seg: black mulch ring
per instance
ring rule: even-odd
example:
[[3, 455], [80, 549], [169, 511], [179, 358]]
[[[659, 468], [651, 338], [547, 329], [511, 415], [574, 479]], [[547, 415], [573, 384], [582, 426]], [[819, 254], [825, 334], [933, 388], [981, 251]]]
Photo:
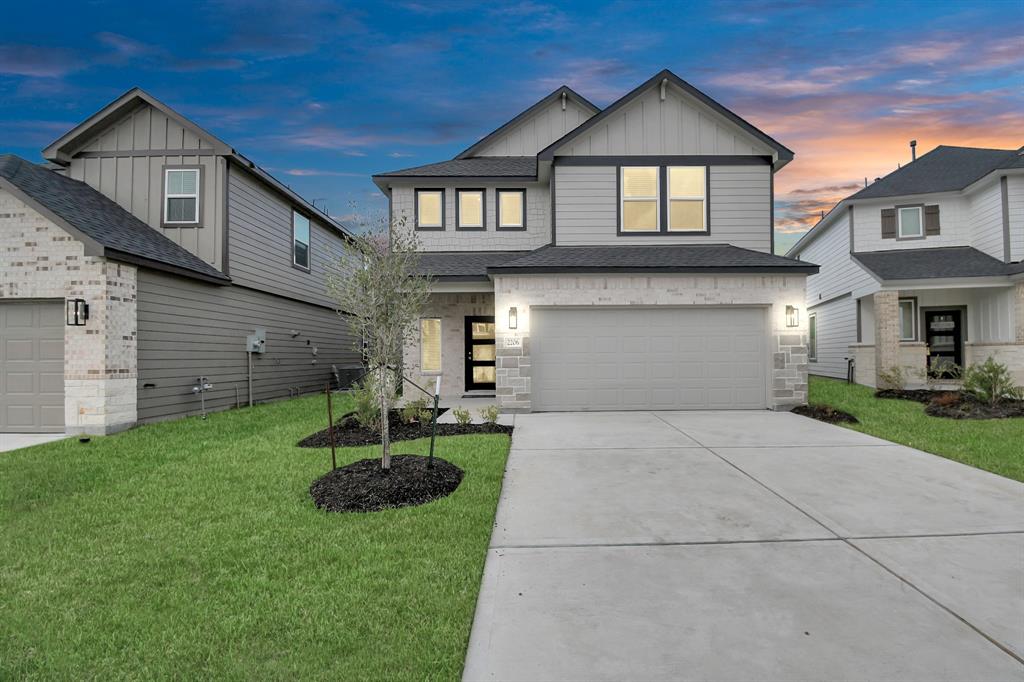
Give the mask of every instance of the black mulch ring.
[[992, 419], [1024, 417], [1024, 401], [1008, 400], [994, 406], [979, 401], [969, 395], [954, 392], [951, 397], [932, 401], [925, 408], [925, 413], [932, 416], [956, 419]]
[[[381, 441], [379, 431], [363, 429], [351, 413], [340, 417], [334, 427], [334, 438], [336, 447], [345, 447], [369, 445], [379, 445]], [[429, 437], [431, 432], [430, 420], [423, 423], [409, 423], [402, 420], [400, 410], [392, 410], [389, 415], [389, 437], [394, 442]], [[512, 433], [513, 427], [505, 425], [477, 424], [462, 425], [456, 424], [437, 424], [437, 436], [448, 436], [473, 434]], [[305, 438], [298, 443], [297, 447], [312, 448], [330, 447], [330, 429], [324, 429]], [[441, 408], [439, 415], [447, 409]]]
[[463, 471], [448, 461], [435, 457], [432, 468], [428, 467], [429, 458], [417, 455], [392, 455], [390, 472], [382, 471], [380, 459], [364, 459], [334, 470], [313, 482], [309, 491], [317, 508], [333, 512], [368, 512], [386, 509], [420, 505], [449, 495], [457, 489], [463, 477]]
[[875, 392], [875, 398], [897, 399], [908, 400], [926, 404], [930, 403], [936, 396], [947, 392], [943, 391], [934, 391], [926, 389], [907, 390], [901, 389], [882, 389]]
[[801, 405], [791, 411], [797, 414], [833, 424], [842, 423], [859, 423], [859, 420], [851, 414], [826, 406], [820, 405]]

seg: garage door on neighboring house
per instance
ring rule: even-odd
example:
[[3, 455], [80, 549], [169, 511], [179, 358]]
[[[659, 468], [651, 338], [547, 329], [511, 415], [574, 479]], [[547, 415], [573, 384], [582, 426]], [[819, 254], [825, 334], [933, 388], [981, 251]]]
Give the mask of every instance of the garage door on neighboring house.
[[49, 301], [17, 302], [0, 301], [0, 432], [64, 432], [64, 303]]
[[531, 317], [532, 408], [537, 411], [675, 409], [762, 409], [766, 407], [768, 368], [766, 342], [766, 313], [764, 308], [714, 307], [565, 308], [532, 308]]

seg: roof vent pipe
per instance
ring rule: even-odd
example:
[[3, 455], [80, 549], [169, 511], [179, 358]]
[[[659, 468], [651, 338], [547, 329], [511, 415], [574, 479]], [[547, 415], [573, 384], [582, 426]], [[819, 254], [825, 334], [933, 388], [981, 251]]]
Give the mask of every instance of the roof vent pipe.
[[567, 94], [564, 90], [561, 94], [561, 107], [562, 111], [565, 111], [567, 106]]
[[916, 152], [917, 140], [911, 140], [909, 144], [910, 146], [912, 157], [912, 162], [916, 160]]
[[663, 101], [666, 99], [666, 90], [668, 82], [668, 78], [663, 78], [660, 85], [660, 100]]

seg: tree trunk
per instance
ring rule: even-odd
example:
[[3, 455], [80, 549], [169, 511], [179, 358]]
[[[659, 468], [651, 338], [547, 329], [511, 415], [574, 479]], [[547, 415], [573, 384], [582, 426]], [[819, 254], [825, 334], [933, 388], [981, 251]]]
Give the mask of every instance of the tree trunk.
[[390, 453], [389, 430], [389, 411], [386, 397], [388, 388], [387, 383], [387, 369], [383, 365], [380, 369], [380, 376], [378, 382], [378, 386], [380, 402], [380, 415], [382, 446], [382, 469], [386, 471], [390, 471], [391, 458]]

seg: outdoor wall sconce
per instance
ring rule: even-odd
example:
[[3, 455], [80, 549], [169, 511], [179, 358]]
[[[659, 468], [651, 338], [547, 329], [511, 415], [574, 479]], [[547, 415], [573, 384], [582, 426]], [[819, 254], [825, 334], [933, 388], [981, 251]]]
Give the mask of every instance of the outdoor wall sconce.
[[508, 315], [508, 327], [511, 331], [517, 329], [518, 321], [518, 315], [516, 307], [510, 307]]
[[68, 299], [66, 302], [66, 322], [68, 326], [84, 326], [89, 317], [89, 307], [87, 302], [83, 299]]
[[797, 308], [791, 305], [786, 305], [786, 326], [791, 328], [799, 326], [799, 313]]

